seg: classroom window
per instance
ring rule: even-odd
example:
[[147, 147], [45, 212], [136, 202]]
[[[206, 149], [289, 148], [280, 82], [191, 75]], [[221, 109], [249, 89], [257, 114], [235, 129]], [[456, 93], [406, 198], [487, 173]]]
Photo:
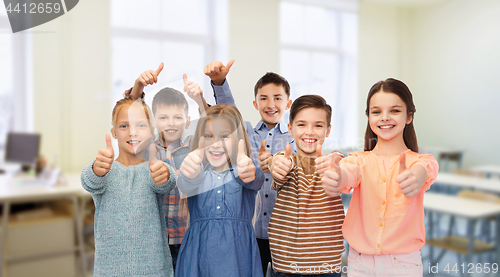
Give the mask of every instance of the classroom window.
[[14, 131], [21, 132], [32, 131], [32, 110], [30, 106], [31, 97], [28, 92], [30, 87], [31, 81], [29, 67], [30, 57], [28, 49], [30, 39], [30, 35], [25, 33], [13, 34], [11, 29], [9, 20], [7, 16], [7, 12], [5, 10], [0, 13], [0, 55], [1, 59], [0, 66], [0, 74], [2, 81], [0, 89], [0, 161], [4, 159], [3, 153], [8, 132]]
[[[181, 1], [169, 0], [149, 0], [141, 1], [141, 5], [137, 5], [137, 1], [125, 0], [112, 0], [111, 19], [113, 36], [112, 41], [112, 52], [113, 104], [122, 97], [122, 93], [133, 86], [134, 82], [141, 73], [149, 69], [155, 69], [159, 66], [160, 62], [164, 62], [165, 66], [158, 79], [158, 83], [145, 89], [147, 103], [151, 104], [154, 93], [167, 86], [175, 88], [182, 91], [183, 85], [182, 77], [185, 72], [189, 79], [195, 81], [207, 92], [211, 91], [209, 80], [203, 73], [204, 66], [214, 60], [226, 60], [227, 46], [227, 0], [185, 0]], [[195, 118], [199, 115], [197, 109], [191, 107], [190, 112], [191, 118]], [[212, 93], [205, 93], [208, 102], [214, 103]], [[191, 106], [195, 105], [194, 101], [188, 100]]]
[[330, 137], [326, 139], [324, 147], [329, 150], [347, 148], [356, 146], [357, 140], [357, 7], [356, 1], [345, 0], [319, 1], [281, 0], [280, 5], [280, 41], [281, 45], [280, 58], [280, 72], [290, 83], [292, 100], [302, 95], [309, 94], [317, 94], [323, 96], [332, 107], [332, 129]]

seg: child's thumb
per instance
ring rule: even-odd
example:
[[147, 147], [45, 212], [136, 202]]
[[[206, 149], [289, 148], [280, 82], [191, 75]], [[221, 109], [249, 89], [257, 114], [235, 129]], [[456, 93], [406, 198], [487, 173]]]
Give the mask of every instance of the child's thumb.
[[290, 159], [291, 151], [291, 145], [287, 144], [286, 147], [284, 157], [288, 159], [289, 157]]
[[241, 156], [246, 156], [245, 149], [245, 141], [242, 139], [240, 139], [238, 145], [238, 158], [243, 157]]
[[186, 84], [188, 81], [187, 74], [183, 74], [183, 81], [185, 85], [186, 85]]
[[158, 76], [163, 69], [164, 65], [163, 61], [159, 66], [157, 70], [156, 69], [156, 73]]
[[110, 135], [106, 133], [105, 136], [106, 144], [106, 148], [111, 149], [113, 149], [112, 146]]
[[318, 144], [316, 150], [317, 158], [321, 157], [322, 155], [322, 145]]
[[263, 140], [259, 149], [259, 154], [261, 154], [266, 151], [268, 151], [264, 148], [266, 148], [266, 144], [267, 144], [266, 140]]
[[406, 164], [406, 153], [404, 152], [400, 154], [399, 159], [400, 167], [399, 172], [400, 174], [407, 169]]
[[156, 150], [156, 146], [153, 142], [151, 145], [150, 143], [149, 150], [149, 163], [150, 165], [155, 162], [159, 160], [157, 158], [156, 156], [157, 148]]
[[199, 140], [198, 147], [198, 156], [199, 156], [202, 161], [204, 157], [205, 136], [201, 136]]
[[234, 64], [235, 60], [233, 59], [234, 60], [230, 60], [227, 64], [225, 69], [226, 69], [228, 72], [233, 64]]

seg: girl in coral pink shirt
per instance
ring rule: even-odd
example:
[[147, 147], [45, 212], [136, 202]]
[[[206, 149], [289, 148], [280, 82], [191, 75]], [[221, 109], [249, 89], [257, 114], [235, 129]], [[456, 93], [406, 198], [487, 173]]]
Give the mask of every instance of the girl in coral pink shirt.
[[348, 259], [349, 269], [348, 276], [423, 276], [420, 249], [425, 243], [423, 196], [437, 176], [438, 164], [432, 155], [419, 155], [417, 141], [413, 123], [414, 115], [416, 111], [411, 92], [403, 82], [390, 78], [373, 85], [368, 95], [366, 114], [368, 118], [364, 151], [350, 154], [346, 159], [322, 157], [316, 163], [321, 163], [322, 181], [326, 193], [331, 196], [337, 196], [342, 192], [347, 193], [354, 188], [352, 197], [343, 227], [343, 234], [350, 246]]

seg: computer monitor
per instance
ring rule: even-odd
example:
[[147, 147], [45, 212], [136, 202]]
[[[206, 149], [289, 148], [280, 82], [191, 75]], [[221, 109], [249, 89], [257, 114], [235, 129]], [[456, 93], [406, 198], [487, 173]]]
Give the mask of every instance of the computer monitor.
[[5, 161], [13, 163], [20, 163], [24, 165], [30, 165], [34, 163], [39, 154], [40, 138], [40, 134], [30, 133], [8, 133], [7, 138], [7, 142], [5, 152]]

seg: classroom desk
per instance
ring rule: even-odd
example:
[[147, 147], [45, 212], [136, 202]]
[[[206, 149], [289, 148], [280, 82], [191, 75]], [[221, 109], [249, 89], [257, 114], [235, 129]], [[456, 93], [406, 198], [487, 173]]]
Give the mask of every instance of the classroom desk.
[[483, 173], [485, 174], [488, 179], [489, 177], [490, 179], [491, 175], [495, 175], [500, 176], [500, 165], [483, 165], [481, 166], [477, 166], [470, 169], [473, 171]]
[[20, 185], [18, 180], [8, 175], [0, 175], [0, 203], [3, 207], [2, 228], [2, 232], [0, 240], [0, 275], [2, 277], [4, 271], [3, 267], [5, 261], [10, 261], [31, 259], [35, 259], [44, 255], [51, 254], [57, 255], [59, 253], [49, 253], [11, 257], [4, 257], [4, 246], [6, 242], [8, 228], [7, 227], [11, 204], [18, 203], [27, 203], [45, 201], [60, 199], [68, 199], [72, 201], [75, 213], [75, 224], [77, 232], [77, 244], [76, 248], [68, 249], [67, 251], [75, 251], [80, 252], [82, 271], [86, 272], [84, 256], [84, 249], [82, 227], [81, 214], [79, 200], [86, 193], [83, 189], [80, 183], [79, 175], [71, 174], [66, 176], [64, 175], [60, 178], [61, 182], [54, 186], [36, 185]]
[[[500, 235], [496, 235], [496, 240], [495, 245], [490, 245], [476, 241], [474, 233], [475, 225], [479, 220], [491, 217], [495, 217], [496, 223], [496, 233], [500, 234], [500, 205], [493, 203], [463, 198], [442, 194], [427, 192], [424, 196], [424, 208], [429, 220], [429, 229], [427, 233], [426, 243], [430, 246], [436, 246], [447, 250], [451, 250], [460, 253], [465, 254], [466, 258], [465, 260], [466, 268], [468, 263], [472, 261], [472, 254], [488, 251], [496, 251], [497, 263], [500, 263]], [[456, 217], [465, 218], [467, 221], [467, 228], [466, 239], [451, 236], [455, 225], [450, 224], [449, 235], [443, 238], [433, 238], [433, 234], [434, 222], [432, 217], [435, 213], [439, 214], [450, 215], [452, 219]], [[430, 261], [431, 265], [435, 265], [444, 253], [441, 253], [438, 258], [434, 259], [434, 247], [430, 247]]]
[[439, 173], [434, 184], [443, 185], [454, 187], [485, 191], [489, 192], [500, 193], [500, 180], [494, 179], [489, 179], [472, 176], [461, 175], [448, 173]]

